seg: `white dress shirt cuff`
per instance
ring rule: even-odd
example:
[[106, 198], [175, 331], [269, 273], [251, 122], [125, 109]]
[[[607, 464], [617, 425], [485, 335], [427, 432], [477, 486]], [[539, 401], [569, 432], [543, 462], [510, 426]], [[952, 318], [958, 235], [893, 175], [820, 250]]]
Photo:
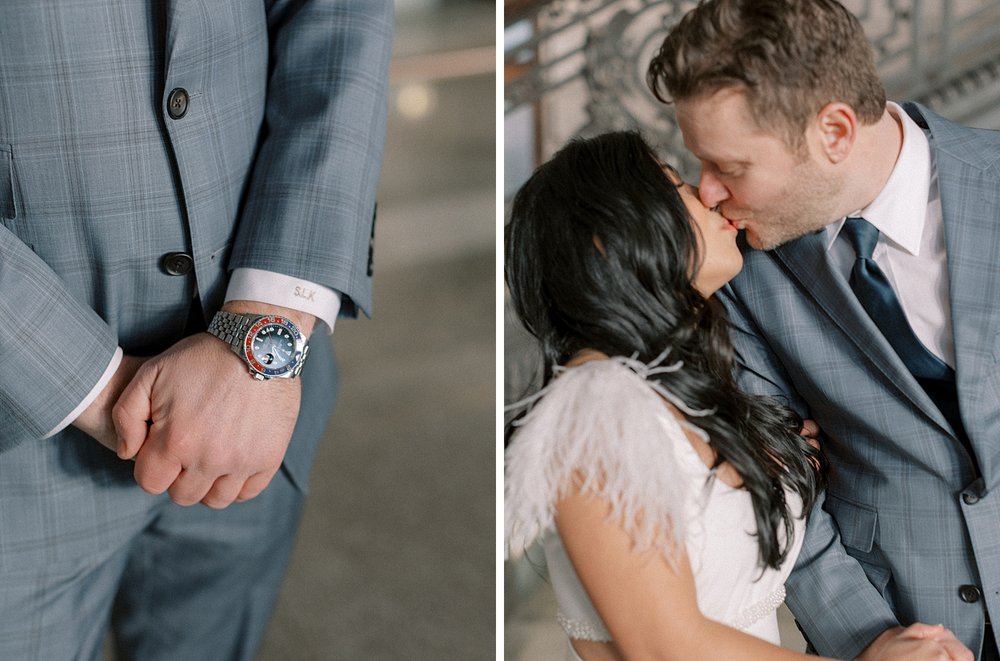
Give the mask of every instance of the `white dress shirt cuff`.
[[335, 322], [341, 308], [342, 294], [336, 290], [305, 280], [270, 271], [251, 268], [236, 268], [233, 273], [228, 286], [225, 301], [238, 300], [251, 300], [286, 307], [310, 314], [327, 325], [328, 335], [333, 333]]
[[100, 379], [90, 392], [77, 407], [64, 418], [56, 427], [43, 437], [47, 439], [62, 431], [80, 416], [98, 396], [109, 383], [119, 366], [123, 356], [123, 350], [118, 346], [108, 366]]

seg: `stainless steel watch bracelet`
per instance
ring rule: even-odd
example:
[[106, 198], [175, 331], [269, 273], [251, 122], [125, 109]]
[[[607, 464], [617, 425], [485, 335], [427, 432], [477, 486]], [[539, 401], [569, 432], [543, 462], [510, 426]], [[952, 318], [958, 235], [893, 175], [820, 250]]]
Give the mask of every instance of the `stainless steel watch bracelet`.
[[243, 343], [249, 328], [260, 315], [249, 315], [233, 313], [221, 310], [216, 313], [207, 330], [211, 334], [221, 339], [228, 344], [233, 352], [239, 355], [243, 356]]

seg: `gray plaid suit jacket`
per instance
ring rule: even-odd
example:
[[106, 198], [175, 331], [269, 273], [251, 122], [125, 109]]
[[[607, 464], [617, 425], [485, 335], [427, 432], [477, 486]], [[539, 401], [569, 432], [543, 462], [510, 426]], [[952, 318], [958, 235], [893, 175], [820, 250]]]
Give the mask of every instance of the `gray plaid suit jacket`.
[[[742, 369], [741, 386], [753, 392], [781, 395], [803, 414], [816, 419], [826, 436], [823, 443], [833, 466], [825, 499], [812, 512], [803, 551], [790, 580], [788, 604], [818, 652], [838, 658], [852, 658], [885, 627], [917, 621], [946, 624], [973, 652], [980, 648], [984, 630], [984, 605], [1000, 619], [1000, 306], [1000, 133], [957, 126], [912, 103], [903, 107], [928, 132], [938, 175], [945, 230], [961, 415], [985, 479], [985, 493], [976, 487], [973, 461], [944, 419], [860, 306], [846, 282], [828, 268], [820, 234], [809, 235], [769, 252], [747, 252], [744, 271], [722, 294], [734, 325], [733, 337]], [[977, 586], [983, 597], [964, 601], [975, 592], [961, 586]]]
[[[128, 353], [155, 353], [181, 338], [195, 293], [207, 320], [220, 307], [232, 268], [250, 266], [320, 283], [344, 293], [343, 316], [370, 309], [370, 250], [375, 192], [383, 147], [392, 20], [392, 0], [38, 0], [0, 3], [0, 335], [0, 566], [52, 544], [35, 528], [64, 526], [66, 536], [86, 537], [81, 517], [111, 526], [141, 507], [100, 494], [129, 470], [105, 450], [67, 449], [85, 444], [73, 428], [49, 441], [38, 440], [73, 410], [97, 382], [119, 344]], [[304, 373], [302, 413], [284, 465], [301, 487], [333, 402], [332, 353], [320, 336]], [[194, 272], [183, 276], [168, 275], [160, 265], [163, 254], [181, 250], [193, 256]], [[189, 93], [187, 112], [177, 120], [168, 113], [167, 98], [178, 87]]]

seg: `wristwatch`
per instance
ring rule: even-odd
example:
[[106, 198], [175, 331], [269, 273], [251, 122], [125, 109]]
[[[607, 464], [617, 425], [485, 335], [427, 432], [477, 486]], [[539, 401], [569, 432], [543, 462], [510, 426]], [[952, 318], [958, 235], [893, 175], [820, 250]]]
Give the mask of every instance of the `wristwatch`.
[[299, 375], [308, 353], [308, 343], [296, 325], [285, 317], [277, 315], [239, 314], [219, 310], [206, 331], [227, 343], [233, 351], [246, 362], [250, 373], [256, 380], [268, 380], [274, 378], [294, 378]]

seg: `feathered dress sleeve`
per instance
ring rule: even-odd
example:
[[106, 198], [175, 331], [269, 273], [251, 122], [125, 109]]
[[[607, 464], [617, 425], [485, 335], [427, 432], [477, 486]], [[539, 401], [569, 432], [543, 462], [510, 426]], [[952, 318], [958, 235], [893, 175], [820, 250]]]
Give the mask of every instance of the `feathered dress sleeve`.
[[522, 420], [505, 454], [505, 520], [506, 556], [516, 557], [554, 525], [555, 505], [575, 483], [582, 493], [592, 493], [609, 504], [609, 517], [629, 534], [638, 553], [650, 548], [660, 549], [671, 562], [684, 547], [685, 512], [693, 490], [692, 451], [681, 422], [665, 407], [663, 396], [690, 415], [706, 415], [710, 411], [692, 411], [648, 379], [649, 367], [625, 358], [589, 362], [563, 371], [533, 400], [537, 401]]

